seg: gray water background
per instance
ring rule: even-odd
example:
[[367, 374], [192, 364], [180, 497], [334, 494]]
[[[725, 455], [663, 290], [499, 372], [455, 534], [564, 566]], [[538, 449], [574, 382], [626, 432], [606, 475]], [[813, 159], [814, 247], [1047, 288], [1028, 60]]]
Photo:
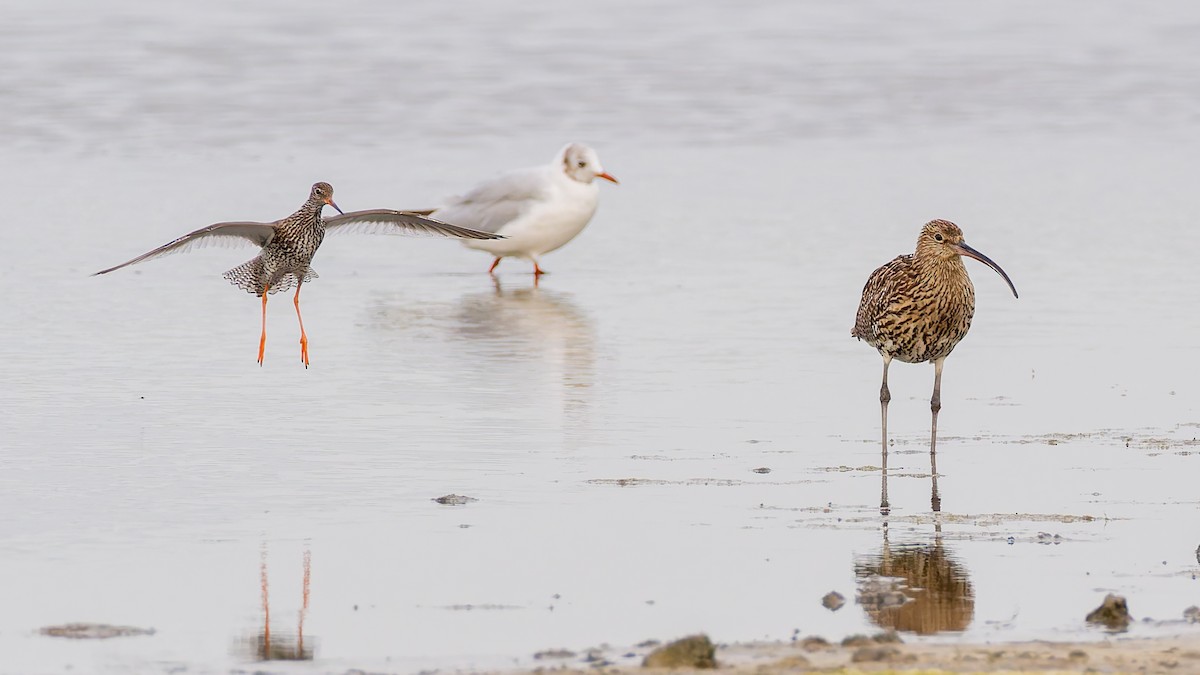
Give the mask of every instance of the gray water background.
[[[1188, 631], [1177, 619], [1197, 598], [1195, 451], [1198, 392], [1196, 286], [1200, 9], [1190, 3], [687, 3], [683, 2], [528, 3], [10, 2], [0, 29], [0, 173], [8, 199], [0, 250], [0, 672], [220, 672], [249, 666], [237, 642], [261, 627], [259, 563], [266, 552], [275, 634], [295, 629], [304, 551], [312, 553], [312, 597], [304, 629], [318, 648], [310, 672], [530, 665], [533, 651], [665, 639], [702, 630], [723, 641], [845, 635], [877, 629], [854, 596], [859, 567], [905, 544], [944, 551], [973, 590], [969, 624], [924, 640], [1101, 639], [1081, 618], [1109, 590], [1128, 596], [1138, 636]], [[91, 274], [212, 221], [279, 218], [297, 208], [316, 179], [332, 182], [342, 208], [422, 208], [502, 170], [542, 162], [570, 139], [591, 143], [622, 185], [603, 185], [599, 213], [580, 239], [544, 260], [550, 275], [536, 288], [522, 263], [506, 261], [495, 286], [485, 257], [446, 241], [346, 236], [326, 240], [303, 298], [313, 368], [300, 367], [294, 314], [286, 296], [271, 303], [266, 366], [255, 365], [259, 303], [219, 277], [254, 252], [209, 248], [92, 279]], [[927, 437], [931, 368], [898, 364], [892, 369], [890, 518], [878, 515], [878, 355], [848, 336], [862, 284], [873, 268], [912, 247], [922, 222], [951, 218], [1012, 276], [1023, 296], [1015, 301], [996, 274], [970, 263], [979, 305], [972, 332], [946, 364], [938, 466], [942, 513], [931, 513]], [[154, 637], [75, 643], [36, 635], [41, 625], [90, 620], [156, 628]], [[820, 607], [820, 596], [836, 588], [852, 601], [836, 614]], [[452, 491], [480, 500], [458, 508], [430, 501]]]

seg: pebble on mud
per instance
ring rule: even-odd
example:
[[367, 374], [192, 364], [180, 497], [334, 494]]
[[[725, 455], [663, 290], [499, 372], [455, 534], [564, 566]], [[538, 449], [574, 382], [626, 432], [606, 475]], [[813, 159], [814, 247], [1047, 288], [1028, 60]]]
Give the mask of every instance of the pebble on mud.
[[561, 659], [572, 658], [576, 656], [575, 652], [565, 649], [550, 649], [537, 652], [533, 655], [534, 660], [555, 659]]
[[1087, 615], [1085, 620], [1089, 623], [1102, 625], [1112, 631], [1122, 631], [1127, 629], [1132, 620], [1128, 610], [1126, 599], [1122, 596], [1108, 594], [1101, 605]]
[[826, 608], [832, 611], [836, 611], [842, 607], [845, 603], [845, 597], [836, 591], [831, 591], [822, 598], [822, 605]]
[[463, 495], [459, 495], [451, 493], [440, 497], [434, 498], [432, 500], [439, 504], [448, 505], [465, 505], [465, 504], [478, 501], [478, 499]]
[[707, 635], [700, 634], [683, 638], [656, 649], [646, 656], [642, 665], [647, 668], [681, 668], [712, 669], [717, 667], [715, 656], [715, 647]]
[[886, 631], [869, 637], [862, 634], [856, 634], [845, 637], [841, 644], [844, 647], [864, 647], [882, 644], [902, 644], [903, 641], [895, 631]]
[[855, 650], [851, 657], [851, 662], [856, 663], [892, 661], [900, 659], [902, 652], [898, 648], [889, 646], [874, 646], [868, 647], [864, 646]]
[[62, 625], [42, 627], [39, 631], [42, 635], [75, 639], [105, 639], [128, 636], [155, 635], [154, 628], [146, 629], [129, 626], [117, 626], [105, 624], [85, 623], [71, 623]]
[[799, 640], [799, 646], [805, 650], [810, 652], [830, 648], [831, 644], [824, 638], [819, 636], [809, 636]]
[[1190, 623], [1200, 623], [1200, 606], [1191, 606], [1183, 611], [1183, 619]]

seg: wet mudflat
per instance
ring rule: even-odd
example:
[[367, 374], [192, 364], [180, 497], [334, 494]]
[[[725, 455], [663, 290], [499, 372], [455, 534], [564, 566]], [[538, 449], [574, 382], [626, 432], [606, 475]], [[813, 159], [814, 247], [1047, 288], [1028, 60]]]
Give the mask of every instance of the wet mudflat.
[[[907, 644], [1111, 639], [1083, 619], [1110, 591], [1125, 596], [1134, 619], [1124, 637], [1195, 637], [1182, 612], [1198, 602], [1195, 468], [1200, 430], [1194, 178], [1200, 169], [1175, 64], [1195, 49], [1185, 3], [1168, 16], [1108, 17], [1072, 40], [1042, 41], [1069, 13], [1026, 24], [916, 10], [873, 28], [809, 7], [756, 14], [692, 15], [675, 34], [687, 54], [729, 21], [831, 79], [799, 80], [764, 71], [752, 39], [726, 54], [733, 67], [676, 79], [671, 97], [631, 53], [670, 4], [615, 19], [587, 12], [520, 24], [534, 54], [552, 51], [561, 22], [588, 21], [609, 75], [645, 85], [645, 106], [584, 106], [587, 90], [521, 49], [479, 41], [479, 53], [397, 71], [382, 35], [391, 10], [362, 2], [374, 25], [333, 17], [332, 34], [356, 36], [360, 60], [300, 60], [347, 95], [378, 91], [382, 71], [448, 89], [436, 115], [416, 114], [398, 87], [380, 94], [387, 115], [331, 95], [300, 115], [312, 98], [269, 87], [287, 110], [272, 117], [252, 85], [221, 106], [201, 93], [227, 94], [240, 57], [218, 46], [225, 37], [252, 51], [290, 34], [263, 8], [228, 30], [233, 5], [208, 14], [80, 15], [75, 46], [102, 43], [95, 72], [76, 73], [80, 53], [39, 42], [42, 14], [17, 15], [26, 70], [61, 87], [30, 89], [5, 137], [14, 148], [0, 173], [12, 196], [1, 255], [0, 575], [0, 672], [217, 672], [255, 668], [323, 672], [535, 667], [537, 651], [632, 646], [704, 631], [722, 644], [900, 631]], [[303, 300], [313, 368], [303, 370], [290, 300], [270, 303], [266, 365], [256, 366], [259, 303], [219, 277], [253, 252], [218, 248], [188, 253], [98, 279], [86, 275], [209, 222], [286, 216], [317, 179], [332, 182], [343, 208], [421, 207], [499, 170], [538, 162], [573, 137], [591, 143], [623, 185], [603, 187], [599, 214], [578, 241], [544, 260], [550, 274], [536, 286], [521, 263], [506, 261], [495, 281], [483, 273], [490, 259], [446, 241], [344, 235], [325, 241]], [[935, 496], [927, 446], [931, 367], [893, 365], [887, 515], [879, 514], [878, 355], [848, 336], [862, 284], [873, 268], [912, 247], [923, 221], [948, 217], [1014, 277], [1020, 301], [989, 270], [969, 264], [979, 298], [975, 327], [945, 366]], [[495, 56], [535, 102], [480, 114], [456, 92], [492, 82], [471, 68]], [[155, 633], [76, 641], [38, 631], [82, 621]], [[941, 44], [957, 58], [925, 58], [924, 25], [975, 38]], [[1014, 51], [1039, 67], [1000, 72], [973, 96], [957, 96]], [[307, 81], [296, 60], [266, 60], [262, 81]], [[61, 89], [95, 94], [88, 110], [60, 105]], [[811, 93], [822, 82], [893, 95]], [[179, 30], [168, 68], [154, 33]], [[678, 75], [686, 61], [667, 52], [656, 68]], [[124, 24], [135, 32], [117, 47], [105, 38]], [[821, 605], [832, 590], [846, 599], [836, 612]], [[480, 18], [463, 31], [497, 36]], [[288, 653], [303, 662], [255, 664]], [[773, 27], [804, 26], [803, 40]]]

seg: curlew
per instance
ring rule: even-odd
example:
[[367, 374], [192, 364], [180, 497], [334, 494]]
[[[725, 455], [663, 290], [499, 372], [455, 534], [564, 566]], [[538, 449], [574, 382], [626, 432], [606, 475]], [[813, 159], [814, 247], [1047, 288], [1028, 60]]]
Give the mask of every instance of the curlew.
[[[934, 383], [931, 401], [932, 420], [930, 448], [931, 462], [936, 462], [937, 419], [941, 406], [940, 386], [944, 361], [969, 330], [975, 307], [974, 289], [961, 256], [966, 256], [982, 262], [1002, 276], [1016, 297], [1017, 292], [1011, 280], [1001, 267], [985, 255], [965, 243], [961, 228], [947, 220], [933, 220], [924, 225], [918, 238], [915, 253], [898, 257], [874, 271], [866, 283], [851, 335], [876, 348], [883, 358], [883, 374], [880, 395], [881, 409], [883, 470], [886, 477], [887, 457], [887, 407], [891, 398], [887, 383], [888, 369], [893, 358], [908, 363], [932, 362], [934, 366]], [[880, 509], [888, 510], [885, 479]], [[939, 499], [934, 482], [933, 505], [937, 511]], [[931, 468], [936, 479], [936, 464]]]
[[[300, 327], [301, 359], [307, 369], [309, 364], [308, 343], [301, 316], [299, 298], [302, 284], [317, 277], [311, 262], [327, 231], [351, 231], [410, 234], [426, 234], [473, 239], [496, 239], [502, 236], [452, 225], [415, 213], [382, 209], [343, 213], [333, 200], [333, 189], [328, 183], [318, 182], [312, 186], [309, 197], [296, 212], [285, 218], [270, 223], [250, 222], [222, 222], [198, 229], [162, 246], [120, 264], [94, 273], [101, 275], [144, 261], [189, 249], [194, 245], [216, 242], [249, 243], [261, 247], [260, 253], [252, 259], [226, 272], [224, 278], [246, 291], [262, 298], [262, 324], [257, 363], [263, 364], [266, 336], [266, 308], [268, 295], [295, 287], [294, 303]], [[321, 213], [327, 204], [341, 214], [325, 220]]]

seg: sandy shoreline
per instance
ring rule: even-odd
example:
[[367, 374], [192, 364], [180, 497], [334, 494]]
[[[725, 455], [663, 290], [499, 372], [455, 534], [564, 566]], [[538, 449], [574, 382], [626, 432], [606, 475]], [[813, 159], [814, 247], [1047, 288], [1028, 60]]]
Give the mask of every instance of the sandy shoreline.
[[[737, 643], [716, 646], [718, 670], [729, 673], [822, 672], [850, 673], [865, 672], [979, 673], [1011, 672], [1034, 673], [1066, 673], [1089, 672], [1116, 673], [1200, 673], [1200, 635], [1159, 638], [1130, 638], [1114, 637], [1101, 642], [1043, 642], [943, 644], [897, 643], [893, 637], [848, 638], [848, 644], [831, 644], [812, 638], [790, 642]], [[642, 658], [654, 648], [647, 645], [617, 656], [605, 650], [572, 655], [547, 653], [531, 668], [500, 672], [515, 673], [566, 672], [597, 672], [620, 673], [642, 671]], [[703, 669], [682, 667], [670, 672], [713, 672]]]

